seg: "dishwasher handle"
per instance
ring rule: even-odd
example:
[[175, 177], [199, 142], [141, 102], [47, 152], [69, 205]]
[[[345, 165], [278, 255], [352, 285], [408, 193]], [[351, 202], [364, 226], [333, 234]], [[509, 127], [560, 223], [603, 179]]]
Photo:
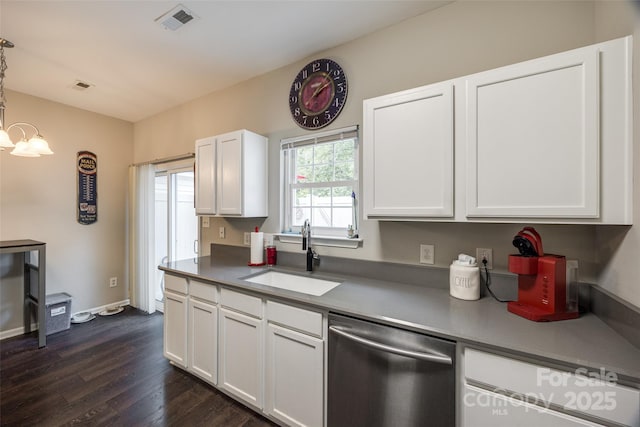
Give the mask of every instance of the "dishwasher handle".
[[445, 355], [412, 351], [410, 350], [406, 350], [384, 344], [361, 337], [345, 331], [341, 328], [334, 326], [329, 326], [330, 331], [343, 337], [359, 343], [365, 346], [386, 352], [407, 357], [441, 364], [452, 365], [453, 363], [452, 358]]

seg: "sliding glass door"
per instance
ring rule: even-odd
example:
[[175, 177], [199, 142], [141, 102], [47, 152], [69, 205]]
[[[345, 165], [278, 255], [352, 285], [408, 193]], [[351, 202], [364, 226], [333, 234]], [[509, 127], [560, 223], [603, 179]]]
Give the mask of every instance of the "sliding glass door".
[[[157, 265], [165, 262], [197, 257], [198, 235], [198, 220], [195, 214], [194, 199], [194, 182], [193, 161], [168, 164], [157, 165], [155, 180], [155, 250], [154, 259]], [[157, 270], [155, 280], [156, 309], [163, 312], [164, 290], [164, 275], [161, 270]]]

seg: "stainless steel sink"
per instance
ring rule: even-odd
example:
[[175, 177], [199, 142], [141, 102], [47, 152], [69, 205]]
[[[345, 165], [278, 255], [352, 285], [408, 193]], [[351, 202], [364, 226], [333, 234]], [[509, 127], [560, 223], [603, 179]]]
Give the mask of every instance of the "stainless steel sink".
[[322, 279], [311, 277], [274, 271], [269, 271], [244, 278], [248, 282], [259, 284], [292, 291], [303, 293], [315, 296], [320, 296], [340, 285], [342, 283], [337, 281]]

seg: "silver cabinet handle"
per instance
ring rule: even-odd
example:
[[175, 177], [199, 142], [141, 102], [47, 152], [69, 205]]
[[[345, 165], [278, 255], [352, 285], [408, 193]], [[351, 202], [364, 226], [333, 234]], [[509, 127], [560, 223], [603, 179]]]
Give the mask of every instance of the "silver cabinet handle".
[[414, 351], [401, 349], [366, 339], [356, 335], [349, 333], [338, 327], [334, 326], [329, 327], [330, 332], [337, 334], [346, 338], [357, 342], [365, 346], [390, 353], [411, 358], [437, 363], [449, 365], [454, 364], [451, 358], [447, 356], [438, 354], [417, 352]]
[[198, 240], [196, 240], [198, 239], [194, 240], [194, 253], [197, 254], [198, 254]]

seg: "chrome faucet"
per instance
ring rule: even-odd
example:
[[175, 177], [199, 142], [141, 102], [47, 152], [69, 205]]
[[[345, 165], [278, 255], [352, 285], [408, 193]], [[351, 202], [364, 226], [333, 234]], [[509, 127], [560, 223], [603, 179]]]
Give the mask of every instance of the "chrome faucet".
[[306, 219], [303, 226], [301, 231], [302, 235], [302, 251], [306, 250], [306, 271], [313, 271], [313, 263], [314, 259], [319, 259], [319, 255], [312, 249], [311, 244], [311, 231], [310, 224], [308, 219]]

